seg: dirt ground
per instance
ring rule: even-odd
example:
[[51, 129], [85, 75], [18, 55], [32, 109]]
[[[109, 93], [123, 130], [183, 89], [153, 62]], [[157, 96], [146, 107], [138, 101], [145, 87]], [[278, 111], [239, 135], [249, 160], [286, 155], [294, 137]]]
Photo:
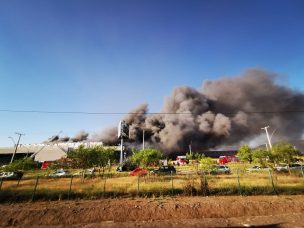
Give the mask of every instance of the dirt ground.
[[102, 227], [212, 227], [304, 227], [304, 195], [300, 196], [255, 196], [197, 197], [139, 198], [126, 198], [91, 200], [42, 202], [9, 204], [4, 204], [0, 205], [0, 227], [7, 227], [11, 226], [20, 227]]

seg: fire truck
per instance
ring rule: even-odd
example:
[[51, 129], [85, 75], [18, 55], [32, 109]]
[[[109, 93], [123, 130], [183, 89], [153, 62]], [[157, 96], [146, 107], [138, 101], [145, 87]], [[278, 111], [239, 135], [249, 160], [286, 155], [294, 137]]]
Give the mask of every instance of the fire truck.
[[236, 163], [240, 161], [238, 157], [235, 155], [229, 155], [227, 156], [220, 156], [217, 161], [218, 165], [219, 164], [225, 165], [224, 164], [232, 162], [232, 163]]

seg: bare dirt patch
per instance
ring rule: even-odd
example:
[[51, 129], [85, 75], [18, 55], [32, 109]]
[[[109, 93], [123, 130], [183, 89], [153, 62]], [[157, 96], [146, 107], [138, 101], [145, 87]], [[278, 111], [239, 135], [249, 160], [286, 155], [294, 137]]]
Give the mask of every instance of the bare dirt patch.
[[4, 204], [0, 205], [0, 227], [14, 226], [21, 227], [85, 227], [234, 227], [272, 225], [269, 227], [304, 227], [304, 196], [300, 196], [253, 196], [197, 197], [179, 197], [157, 198], [124, 198], [93, 200], [42, 202], [9, 204]]

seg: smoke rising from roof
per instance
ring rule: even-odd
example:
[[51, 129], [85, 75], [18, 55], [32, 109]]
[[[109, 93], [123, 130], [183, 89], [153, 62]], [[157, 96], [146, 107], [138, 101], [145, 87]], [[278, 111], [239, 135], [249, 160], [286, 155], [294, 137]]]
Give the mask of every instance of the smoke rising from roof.
[[[301, 109], [304, 105], [304, 94], [281, 85], [276, 84], [277, 75], [260, 69], [252, 69], [245, 72], [241, 76], [230, 78], [226, 77], [212, 81], [205, 81], [199, 90], [185, 86], [175, 88], [170, 96], [166, 98], [162, 111], [158, 114], [148, 114], [148, 104], [142, 104], [140, 105], [123, 118], [130, 126], [130, 143], [141, 143], [142, 139], [142, 130], [145, 129], [145, 139], [149, 144], [161, 149], [168, 153], [182, 151], [188, 151], [188, 145], [191, 143], [193, 150], [199, 150], [223, 146], [224, 145], [236, 145], [242, 142], [253, 139], [262, 133], [261, 127], [269, 125], [276, 130], [276, 137], [282, 139], [286, 139], [290, 138], [295, 139], [302, 138], [304, 123], [304, 116], [300, 113], [289, 113], [280, 111], [292, 111]], [[100, 134], [94, 136], [107, 144], [117, 144], [117, 127], [107, 129]]]
[[[129, 139], [126, 143], [139, 149], [143, 138], [143, 129], [145, 133], [146, 144], [160, 149], [167, 153], [186, 152], [190, 143], [194, 152], [212, 148], [216, 148], [247, 143], [261, 142], [262, 127], [269, 125], [271, 130], [276, 130], [273, 138], [283, 140], [303, 138], [304, 117], [302, 113], [292, 112], [304, 108], [304, 94], [276, 83], [279, 75], [259, 69], [251, 69], [236, 77], [225, 77], [211, 81], [204, 81], [200, 90], [185, 86], [175, 88], [170, 96], [165, 99], [165, 103], [160, 113], [148, 114], [148, 104], [142, 104], [132, 110], [123, 118], [129, 125]], [[50, 137], [48, 143], [91, 141], [101, 141], [106, 145], [118, 145], [119, 141], [117, 137], [117, 125], [90, 136], [83, 129], [73, 137], [61, 137], [57, 135]]]
[[53, 143], [70, 142], [77, 142], [86, 141], [88, 139], [89, 133], [88, 133], [83, 130], [80, 130], [75, 136], [71, 138], [67, 136], [63, 137], [58, 136], [60, 135], [55, 135], [51, 137], [46, 141], [43, 143]]

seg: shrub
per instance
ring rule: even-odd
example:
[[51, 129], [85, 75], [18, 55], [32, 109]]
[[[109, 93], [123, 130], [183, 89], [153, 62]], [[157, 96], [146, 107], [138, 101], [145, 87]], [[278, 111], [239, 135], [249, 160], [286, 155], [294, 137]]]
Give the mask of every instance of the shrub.
[[39, 163], [35, 162], [33, 158], [27, 157], [22, 159], [16, 160], [12, 163], [7, 165], [4, 167], [4, 171], [9, 171], [24, 170], [31, 170], [39, 168]]

